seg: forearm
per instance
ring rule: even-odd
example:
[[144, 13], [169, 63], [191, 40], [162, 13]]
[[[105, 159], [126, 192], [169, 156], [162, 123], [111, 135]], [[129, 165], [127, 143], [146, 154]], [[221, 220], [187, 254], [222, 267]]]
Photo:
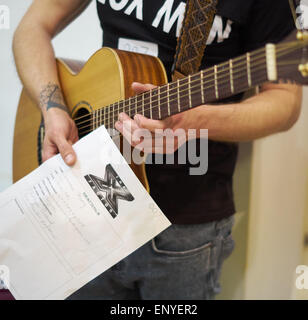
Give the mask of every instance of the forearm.
[[41, 109], [44, 116], [46, 115], [50, 93], [54, 90], [58, 90], [56, 98], [58, 104], [64, 108], [66, 107], [61, 93], [53, 47], [51, 44], [51, 34], [43, 27], [36, 27], [31, 23], [29, 23], [27, 17], [16, 31], [14, 37], [13, 48], [17, 70], [25, 88], [32, 98]]
[[234, 142], [241, 141], [248, 141], [267, 136], [271, 134], [287, 130], [295, 123], [299, 115], [300, 111], [302, 95], [302, 88], [294, 85], [272, 85], [270, 84], [266, 86], [264, 91], [262, 91], [257, 95], [237, 104], [224, 105], [218, 106], [202, 106], [198, 108], [199, 117], [198, 126], [199, 129], [204, 128], [208, 129], [209, 139], [213, 140]]
[[44, 117], [49, 109], [66, 109], [63, 97], [60, 88], [54, 52], [51, 42], [52, 38], [63, 29], [66, 25], [80, 14], [90, 2], [90, 0], [34, 0], [28, 11], [23, 18], [14, 35], [13, 48], [17, 69], [24, 86], [32, 98], [42, 110]]
[[[48, 94], [45, 90], [52, 89], [56, 89], [60, 87], [57, 71], [54, 53], [51, 43], [51, 37], [45, 29], [41, 28], [34, 28], [26, 24], [19, 27], [15, 34], [13, 47], [16, 65], [19, 75], [24, 86], [32, 98], [41, 109], [44, 115], [47, 112]], [[62, 101], [58, 101], [60, 104], [65, 105], [62, 97]]]

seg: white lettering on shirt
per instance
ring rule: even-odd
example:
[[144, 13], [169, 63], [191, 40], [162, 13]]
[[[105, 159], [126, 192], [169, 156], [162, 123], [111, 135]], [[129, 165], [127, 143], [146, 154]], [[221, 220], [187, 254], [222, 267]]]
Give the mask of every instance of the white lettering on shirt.
[[232, 28], [231, 26], [233, 22], [230, 20], [227, 21], [227, 24], [225, 30], [223, 30], [223, 21], [221, 16], [216, 15], [207, 41], [207, 45], [212, 44], [217, 36], [217, 42], [219, 43], [224, 41], [224, 40], [229, 38]]
[[173, 6], [174, 0], [166, 0], [164, 4], [158, 12], [152, 24], [152, 26], [157, 28], [161, 21], [164, 16], [163, 32], [169, 33], [171, 29], [177, 20], [176, 36], [179, 37], [184, 17], [185, 10], [185, 6], [186, 6], [184, 2], [181, 2], [171, 17], [171, 11]]
[[132, 15], [131, 14], [136, 8], [136, 18], [139, 20], [143, 21], [143, 0], [133, 0], [133, 1], [127, 8], [124, 13], [128, 15]]
[[[164, 4], [160, 8], [154, 18], [152, 25], [154, 28], [158, 28], [162, 21], [163, 20], [162, 28], [165, 33], [170, 33], [172, 28], [176, 23], [176, 37], [179, 37], [181, 30], [184, 18], [186, 4], [182, 0], [172, 14], [172, 10], [174, 5], [174, 0], [165, 0]], [[124, 13], [129, 16], [135, 12], [137, 19], [143, 21], [144, 19], [143, 11], [144, 7], [144, 0], [108, 0], [111, 8], [116, 11], [124, 10], [126, 6]], [[207, 41], [207, 45], [212, 44], [217, 37], [217, 42], [220, 43], [229, 38], [232, 30], [232, 21], [227, 19], [226, 28], [223, 27], [223, 19], [220, 15], [216, 15]], [[106, 4], [107, 0], [98, 0], [101, 4]]]

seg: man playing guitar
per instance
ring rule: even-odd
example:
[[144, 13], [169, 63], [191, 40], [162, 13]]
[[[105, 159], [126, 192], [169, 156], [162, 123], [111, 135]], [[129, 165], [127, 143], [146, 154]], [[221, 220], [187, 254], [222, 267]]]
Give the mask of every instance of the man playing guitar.
[[[147, 164], [147, 172], [152, 196], [173, 225], [157, 237], [72, 295], [70, 299], [211, 299], [220, 291], [219, 278], [223, 260], [232, 253], [233, 245], [231, 233], [234, 211], [232, 180], [237, 154], [237, 142], [253, 140], [290, 129], [300, 114], [302, 91], [300, 86], [288, 84], [267, 83], [260, 88], [260, 93], [243, 101], [241, 94], [220, 102], [220, 106], [204, 105], [162, 120], [153, 120], [137, 114], [132, 120], [127, 114], [121, 113], [115, 126], [128, 140], [138, 128], [149, 129], [154, 134], [156, 129], [197, 129], [208, 129], [209, 139], [209, 161], [208, 172], [204, 175], [195, 176], [189, 175], [188, 164], [167, 164], [165, 156], [163, 164]], [[43, 150], [43, 161], [59, 153], [70, 167], [77, 161], [72, 145], [79, 139], [77, 129], [67, 110], [60, 86], [51, 40], [82, 12], [91, 1], [85, 0], [34, 0], [15, 33], [13, 47], [18, 72], [25, 87], [42, 112], [45, 125], [45, 136]], [[170, 80], [172, 65], [185, 7], [185, 0], [98, 0], [97, 9], [103, 31], [103, 46], [124, 49], [133, 46], [147, 47], [150, 53], [162, 59]], [[258, 48], [269, 42], [275, 43], [281, 40], [295, 28], [288, 0], [219, 0], [216, 14], [208, 40], [201, 67], [206, 68]], [[132, 83], [136, 94], [153, 88], [151, 84]], [[167, 152], [177, 152], [178, 145], [171, 150]], [[133, 130], [126, 130], [128, 122]], [[146, 153], [156, 152], [152, 147]]]

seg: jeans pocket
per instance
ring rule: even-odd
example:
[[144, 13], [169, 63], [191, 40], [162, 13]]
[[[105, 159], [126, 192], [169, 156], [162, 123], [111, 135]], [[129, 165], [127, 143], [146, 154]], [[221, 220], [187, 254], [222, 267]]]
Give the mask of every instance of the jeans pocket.
[[173, 225], [154, 238], [151, 243], [152, 245], [152, 249], [156, 255], [161, 257], [180, 258], [190, 257], [204, 252], [210, 252], [216, 235], [215, 232], [215, 223], [207, 223], [209, 224], [187, 225]]
[[210, 250], [212, 246], [212, 242], [207, 242], [200, 246], [187, 250], [167, 250], [163, 248], [159, 247], [158, 247], [156, 239], [152, 239], [152, 247], [153, 251], [157, 254], [165, 257], [176, 258], [183, 258], [198, 254], [199, 253], [210, 251]]

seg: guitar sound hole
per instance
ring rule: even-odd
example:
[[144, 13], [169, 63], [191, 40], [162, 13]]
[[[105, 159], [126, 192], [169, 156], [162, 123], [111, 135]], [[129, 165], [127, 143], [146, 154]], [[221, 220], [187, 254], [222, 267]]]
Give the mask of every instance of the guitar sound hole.
[[92, 131], [92, 127], [91, 116], [90, 112], [85, 108], [82, 108], [78, 109], [74, 116], [74, 118], [76, 125], [78, 129], [79, 138], [81, 138], [83, 137]]

